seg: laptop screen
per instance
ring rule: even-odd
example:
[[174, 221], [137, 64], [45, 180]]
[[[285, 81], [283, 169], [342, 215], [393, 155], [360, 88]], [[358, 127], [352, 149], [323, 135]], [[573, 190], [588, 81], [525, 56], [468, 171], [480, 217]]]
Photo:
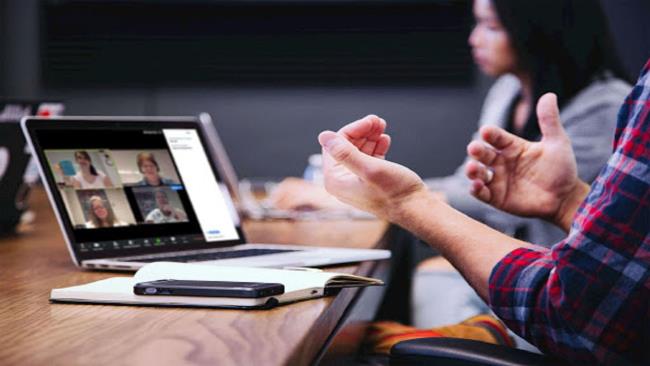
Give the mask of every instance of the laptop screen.
[[49, 120], [49, 127], [34, 120], [28, 122], [31, 136], [61, 219], [66, 227], [72, 248], [79, 259], [103, 258], [195, 249], [205, 249], [241, 243], [243, 239], [238, 220], [225, 186], [220, 181], [203, 144], [201, 132], [194, 122], [126, 122]]

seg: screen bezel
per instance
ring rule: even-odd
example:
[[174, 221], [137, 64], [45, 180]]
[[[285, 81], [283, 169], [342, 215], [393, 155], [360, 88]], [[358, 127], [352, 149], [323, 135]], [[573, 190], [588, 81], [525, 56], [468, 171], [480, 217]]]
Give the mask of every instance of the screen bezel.
[[[176, 246], [151, 247], [125, 250], [81, 253], [75, 240], [74, 226], [69, 217], [62, 198], [52, 173], [49, 169], [45, 153], [37, 136], [38, 130], [109, 129], [142, 129], [146, 123], [146, 129], [196, 129], [215, 177], [219, 183], [223, 184], [215, 159], [211, 155], [204, 132], [198, 119], [194, 117], [59, 117], [53, 118], [25, 117], [22, 122], [25, 134], [38, 162], [41, 176], [44, 181], [47, 192], [62, 230], [70, 252], [76, 264], [80, 265], [83, 260], [102, 259], [184, 251], [203, 250], [221, 248], [247, 243], [239, 219], [233, 220], [239, 239], [235, 240], [211, 242], [206, 241], [194, 244], [185, 244], [182, 249]], [[233, 197], [227, 197], [231, 202]]]

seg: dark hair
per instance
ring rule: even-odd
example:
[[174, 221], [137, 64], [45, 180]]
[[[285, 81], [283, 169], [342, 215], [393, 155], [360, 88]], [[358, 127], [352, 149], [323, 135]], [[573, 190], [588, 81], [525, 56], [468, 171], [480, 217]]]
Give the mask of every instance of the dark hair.
[[[533, 104], [544, 94], [550, 92], [557, 94], [560, 108], [595, 79], [605, 77], [607, 72], [620, 79], [631, 81], [619, 60], [606, 18], [599, 0], [491, 0], [502, 24], [508, 33], [519, 63], [519, 67], [531, 77]], [[526, 138], [537, 139], [540, 134], [533, 105], [523, 133]]]
[[90, 171], [91, 175], [95, 176], [99, 176], [96, 169], [92, 163], [92, 160], [88, 152], [84, 150], [79, 150], [81, 151], [76, 151], [74, 154], [76, 160], [77, 156], [81, 156], [90, 162]]

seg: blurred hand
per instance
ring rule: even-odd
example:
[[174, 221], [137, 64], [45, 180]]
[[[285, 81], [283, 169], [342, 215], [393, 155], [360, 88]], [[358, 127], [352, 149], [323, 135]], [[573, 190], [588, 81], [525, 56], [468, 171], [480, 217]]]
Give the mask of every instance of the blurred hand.
[[353, 206], [394, 222], [399, 221], [399, 213], [402, 205], [421, 194], [429, 195], [428, 190], [418, 175], [403, 166], [383, 160], [390, 146], [390, 137], [385, 134], [386, 122], [382, 119], [371, 115], [347, 125], [336, 133], [329, 131], [322, 132], [319, 136], [319, 141], [323, 148], [323, 167], [326, 189], [340, 200]]
[[483, 141], [474, 141], [467, 146], [468, 155], [476, 160], [469, 163], [466, 167], [466, 173], [472, 181], [471, 193], [481, 200], [503, 210], [517, 215], [541, 217], [560, 224], [567, 216], [572, 217], [577, 208], [576, 201], [580, 202], [584, 197], [584, 184], [578, 178], [575, 158], [570, 141], [561, 124], [556, 96], [549, 93], [540, 98], [537, 107], [537, 112], [542, 138], [540, 142], [529, 142], [494, 126], [485, 126], [479, 131]]
[[65, 177], [64, 173], [63, 175], [63, 170], [61, 166], [61, 162], [59, 162], [51, 165], [52, 167], [52, 169], [55, 175], [60, 175], [61, 177]]
[[343, 209], [348, 207], [326, 191], [324, 187], [299, 178], [290, 177], [283, 180], [271, 193], [268, 199], [273, 206], [279, 209], [290, 210], [311, 210], [334, 209]]

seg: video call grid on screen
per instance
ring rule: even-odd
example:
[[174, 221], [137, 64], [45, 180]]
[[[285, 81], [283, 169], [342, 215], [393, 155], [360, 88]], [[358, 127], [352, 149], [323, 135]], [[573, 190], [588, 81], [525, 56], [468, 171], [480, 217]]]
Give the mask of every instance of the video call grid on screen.
[[[183, 236], [193, 235], [201, 241], [226, 245], [241, 242], [242, 236], [240, 229], [233, 224], [220, 189], [215, 189], [221, 201], [206, 214], [206, 206], [201, 207], [204, 216], [222, 217], [223, 224], [218, 230], [202, 228], [195, 209], [199, 196], [192, 200], [174, 157], [174, 153], [170, 147], [170, 136], [196, 136], [192, 149], [183, 147], [176, 150], [189, 150], [196, 160], [208, 161], [204, 151], [200, 153], [196, 145], [203, 150], [196, 129], [140, 128], [122, 128], [116, 130], [95, 127], [80, 129], [37, 129], [36, 142], [43, 154], [44, 169], [50, 181], [54, 183], [53, 190], [66, 213], [74, 243], [82, 243], [143, 238]], [[195, 169], [197, 163], [193, 162], [184, 168], [186, 174], [199, 175], [201, 181], [217, 181], [216, 172], [211, 167], [199, 166], [201, 170]], [[189, 244], [187, 249], [200, 249], [206, 246]], [[138, 250], [132, 250], [130, 254], [137, 255]]]

